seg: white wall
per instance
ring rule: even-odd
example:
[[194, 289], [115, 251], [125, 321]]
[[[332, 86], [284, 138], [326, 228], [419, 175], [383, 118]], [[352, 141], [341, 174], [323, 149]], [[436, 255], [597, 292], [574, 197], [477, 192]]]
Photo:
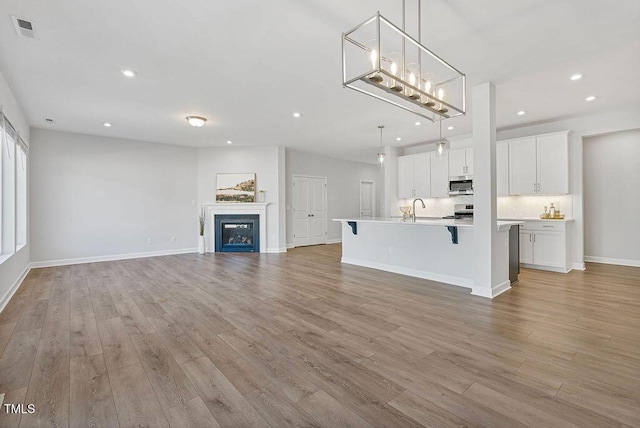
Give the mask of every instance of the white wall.
[[640, 129], [618, 132], [584, 139], [584, 216], [585, 260], [640, 266], [640, 228], [637, 223], [638, 214], [640, 210]]
[[257, 190], [265, 190], [265, 202], [270, 203], [267, 207], [267, 252], [282, 252], [286, 250], [281, 221], [281, 213], [284, 202], [281, 190], [284, 186], [282, 182], [284, 177], [280, 170], [284, 170], [284, 148], [276, 146], [258, 147], [231, 147], [205, 148], [198, 149], [198, 164], [197, 168], [198, 184], [198, 205], [215, 202], [216, 178], [217, 173], [255, 173]]
[[33, 129], [31, 136], [31, 195], [32, 261], [44, 264], [55, 261], [72, 262], [90, 258], [104, 258], [109, 256], [161, 252], [180, 252], [195, 248], [197, 239], [197, 149], [191, 148], [38, 129]]
[[[0, 310], [4, 307], [18, 283], [26, 272], [29, 266], [30, 260], [30, 246], [27, 240], [27, 244], [16, 253], [0, 264]], [[4, 76], [0, 72], [0, 103], [4, 112], [25, 142], [29, 145], [30, 139], [29, 127], [25, 116], [20, 106], [14, 96]], [[30, 233], [28, 222], [27, 225], [27, 239]], [[27, 179], [27, 192], [29, 192], [29, 183]], [[29, 207], [27, 207], [27, 215], [29, 211]], [[28, 170], [31, 165], [27, 165]]]
[[341, 160], [309, 154], [295, 150], [286, 149], [286, 224], [287, 246], [293, 246], [293, 237], [292, 212], [290, 208], [292, 204], [292, 175], [307, 175], [327, 178], [327, 207], [328, 211], [327, 232], [327, 238], [329, 242], [335, 242], [341, 240], [341, 223], [331, 221], [333, 218], [348, 217], [359, 217], [360, 207], [360, 180], [370, 180], [376, 182], [376, 199], [377, 213], [379, 213], [383, 194], [384, 178], [382, 174], [384, 170], [373, 164]]

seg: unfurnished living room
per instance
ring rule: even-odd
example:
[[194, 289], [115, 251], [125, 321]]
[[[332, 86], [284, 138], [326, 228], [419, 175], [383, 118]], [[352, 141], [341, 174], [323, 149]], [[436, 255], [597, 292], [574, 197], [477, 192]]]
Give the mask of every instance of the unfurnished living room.
[[167, 1], [0, 0], [0, 427], [475, 427], [640, 427], [640, 47], [640, 1], [461, 0]]

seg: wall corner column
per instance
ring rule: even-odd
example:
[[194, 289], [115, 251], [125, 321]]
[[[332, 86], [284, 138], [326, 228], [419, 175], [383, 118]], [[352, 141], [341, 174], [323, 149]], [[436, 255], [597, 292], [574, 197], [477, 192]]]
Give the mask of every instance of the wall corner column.
[[497, 229], [496, 155], [495, 94], [495, 86], [490, 81], [474, 87], [472, 93], [474, 111], [473, 116], [474, 180], [474, 245], [475, 261], [472, 294], [489, 298], [493, 298], [510, 287], [508, 272], [508, 232], [499, 233]]

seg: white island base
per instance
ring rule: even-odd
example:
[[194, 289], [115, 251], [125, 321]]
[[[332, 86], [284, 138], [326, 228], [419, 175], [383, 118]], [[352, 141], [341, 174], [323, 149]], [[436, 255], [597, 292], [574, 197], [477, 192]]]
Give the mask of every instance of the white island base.
[[[342, 262], [435, 281], [473, 289], [472, 294], [487, 296], [486, 292], [474, 289], [474, 227], [471, 222], [455, 220], [420, 220], [414, 222], [380, 218], [356, 218], [352, 219], [333, 219], [342, 223]], [[499, 281], [491, 293], [493, 297], [509, 289], [509, 230], [511, 226], [522, 223], [505, 221], [497, 223], [498, 233], [498, 242], [493, 251]], [[457, 243], [453, 243], [454, 233], [457, 233]]]

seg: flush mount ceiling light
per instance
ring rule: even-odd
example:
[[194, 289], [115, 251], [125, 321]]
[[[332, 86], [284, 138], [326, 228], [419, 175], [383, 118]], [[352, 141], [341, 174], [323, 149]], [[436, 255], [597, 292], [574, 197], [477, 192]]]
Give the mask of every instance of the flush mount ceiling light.
[[303, 115], [302, 114], [298, 112], [294, 112], [293, 115], [294, 118], [299, 118]]
[[108, 128], [112, 127], [112, 124], [108, 122], [105, 122], [103, 125], [103, 126]]
[[451, 130], [455, 129], [454, 128], [453, 126], [450, 126], [446, 129]]
[[206, 118], [198, 116], [187, 116], [186, 119], [191, 126], [198, 128], [203, 126], [207, 120]]
[[230, 144], [234, 143], [230, 140], [226, 140], [228, 141], [226, 143], [230, 145]]
[[433, 122], [446, 118], [465, 115], [466, 76], [421, 44], [421, 1], [417, 0], [418, 35], [416, 40], [405, 32], [406, 7], [402, 0], [402, 29], [396, 26], [378, 12], [375, 15], [342, 35], [343, 86], [347, 87], [394, 105], [423, 117]]
[[415, 126], [421, 126], [421, 122], [417, 121], [415, 122]]
[[577, 73], [575, 74], [574, 74], [569, 78], [573, 81], [580, 80], [582, 78], [582, 74]]
[[596, 99], [596, 97], [594, 96], [589, 96], [584, 99], [587, 101], [592, 101]]
[[518, 115], [522, 116], [523, 115], [525, 114], [525, 111], [521, 110], [522, 111], [518, 111], [517, 114]]
[[380, 150], [377, 154], [378, 163], [379, 167], [382, 167], [385, 159], [385, 154], [383, 148], [383, 130], [384, 126], [382, 125], [377, 126], [380, 130]]
[[445, 138], [442, 137], [442, 121], [440, 121], [440, 126], [439, 128], [440, 132], [440, 136], [438, 141], [436, 144], [436, 150], [437, 158], [442, 158], [443, 155], [446, 149], [448, 149], [449, 145], [449, 141]]
[[128, 69], [125, 69], [121, 70], [121, 72], [124, 76], [129, 78], [133, 78], [137, 76], [137, 72], [133, 70]]
[[403, 139], [401, 137], [397, 137], [396, 140], [396, 141], [400, 141]]

